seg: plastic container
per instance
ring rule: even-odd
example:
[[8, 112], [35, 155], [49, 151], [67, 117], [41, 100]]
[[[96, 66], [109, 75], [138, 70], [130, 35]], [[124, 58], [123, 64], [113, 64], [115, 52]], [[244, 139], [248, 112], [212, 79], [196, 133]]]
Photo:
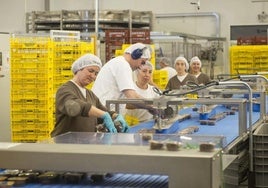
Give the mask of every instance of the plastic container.
[[268, 151], [268, 124], [262, 124], [256, 129], [253, 135], [253, 155], [254, 159], [255, 179], [255, 187], [268, 187], [268, 159], [267, 155]]
[[209, 113], [200, 113], [199, 116], [199, 120], [208, 120], [209, 116]]
[[253, 103], [252, 108], [253, 108], [253, 112], [260, 112], [260, 103]]

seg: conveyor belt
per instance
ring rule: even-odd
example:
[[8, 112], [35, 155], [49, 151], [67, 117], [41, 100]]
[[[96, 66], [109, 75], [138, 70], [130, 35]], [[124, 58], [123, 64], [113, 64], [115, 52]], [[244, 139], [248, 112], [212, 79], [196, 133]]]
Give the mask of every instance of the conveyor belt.
[[[190, 126], [196, 125], [199, 126], [199, 131], [193, 134], [198, 135], [211, 135], [215, 136], [220, 135], [225, 137], [226, 138], [226, 142], [224, 146], [228, 145], [229, 144], [235, 140], [239, 135], [238, 130], [239, 132], [238, 123], [238, 113], [237, 111], [235, 115], [229, 115], [225, 118], [221, 120], [216, 122], [216, 124], [211, 126], [209, 125], [200, 125], [199, 120], [199, 115], [196, 111], [195, 113], [191, 108], [188, 108], [180, 110], [180, 114], [191, 114], [191, 118], [181, 122], [175, 122], [171, 128], [166, 132], [169, 134], [174, 134], [181, 130]], [[141, 129], [150, 129], [154, 126], [154, 121], [151, 121], [143, 123], [131, 128], [130, 132], [134, 133]], [[220, 113], [229, 110], [224, 107], [225, 106], [219, 105], [216, 109], [216, 113]], [[252, 114], [252, 118], [254, 124], [259, 118], [260, 114], [259, 112], [254, 112]]]
[[168, 177], [163, 175], [152, 175], [130, 174], [123, 174], [119, 173], [117, 174], [113, 174], [113, 176], [108, 178], [105, 178], [102, 182], [96, 183], [91, 182], [87, 181], [80, 184], [65, 184], [61, 182], [60, 182], [56, 184], [44, 184], [34, 183], [36, 184], [30, 183], [25, 185], [21, 185], [18, 187], [27, 188], [37, 188], [41, 187], [52, 188], [86, 188], [84, 187], [91, 188], [101, 188], [101, 187], [105, 188], [109, 187], [110, 188], [143, 188], [141, 187], [148, 188], [168, 188]]
[[114, 187], [144, 187], [153, 188], [157, 187], [162, 188], [168, 187], [168, 177], [166, 176], [154, 175], [150, 175], [130, 174], [115, 174], [117, 175], [113, 177], [104, 182], [103, 184], [104, 188], [105, 186]]

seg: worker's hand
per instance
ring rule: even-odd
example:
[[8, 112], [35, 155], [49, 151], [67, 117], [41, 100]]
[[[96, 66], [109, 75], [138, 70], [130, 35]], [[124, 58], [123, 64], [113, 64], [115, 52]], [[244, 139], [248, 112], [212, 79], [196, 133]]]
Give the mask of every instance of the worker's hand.
[[147, 109], [150, 114], [154, 115], [158, 115], [159, 113], [159, 109], [155, 108], [151, 106], [149, 107], [147, 108], [149, 109]]
[[121, 114], [118, 114], [115, 120], [115, 121], [119, 121], [121, 123], [122, 127], [122, 132], [129, 132], [129, 127], [127, 123]]
[[102, 115], [101, 119], [102, 117], [104, 124], [109, 131], [109, 132], [113, 133], [117, 133], [117, 131], [115, 127], [112, 119], [109, 113], [107, 112], [106, 112]]

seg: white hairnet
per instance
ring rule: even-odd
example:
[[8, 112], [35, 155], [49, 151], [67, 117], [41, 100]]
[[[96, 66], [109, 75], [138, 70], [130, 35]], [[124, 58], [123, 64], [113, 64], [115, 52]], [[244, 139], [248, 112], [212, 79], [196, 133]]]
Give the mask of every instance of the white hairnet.
[[139, 69], [136, 69], [135, 72], [137, 74], [142, 71], [143, 66], [144, 67], [147, 67], [151, 70], [153, 70], [153, 66], [150, 61], [146, 61], [145, 64], [142, 64]]
[[199, 62], [201, 68], [202, 65], [201, 60], [196, 56], [195, 56], [191, 59], [190, 64], [190, 65], [194, 62]]
[[170, 58], [166, 57], [163, 57], [158, 61], [161, 62], [166, 65], [169, 66], [171, 65], [171, 61]]
[[80, 57], [76, 60], [74, 62], [72, 65], [71, 69], [74, 74], [78, 71], [88, 66], [98, 66], [100, 68], [102, 67], [102, 63], [99, 57], [98, 57], [93, 54], [86, 54]]
[[180, 56], [176, 58], [174, 62], [174, 67], [178, 61], [183, 61], [184, 62], [186, 67], [186, 71], [190, 70], [189, 69], [189, 65], [187, 59], [181, 56]]
[[124, 53], [127, 53], [132, 54], [133, 51], [139, 49], [143, 49], [143, 53], [141, 57], [142, 58], [147, 59], [151, 59], [151, 48], [145, 45], [145, 44], [140, 43], [136, 43], [129, 46], [129, 47], [125, 49]]
[[141, 67], [146, 66], [150, 68], [150, 70], [153, 70], [153, 67], [150, 61], [146, 61], [145, 64], [141, 65]]

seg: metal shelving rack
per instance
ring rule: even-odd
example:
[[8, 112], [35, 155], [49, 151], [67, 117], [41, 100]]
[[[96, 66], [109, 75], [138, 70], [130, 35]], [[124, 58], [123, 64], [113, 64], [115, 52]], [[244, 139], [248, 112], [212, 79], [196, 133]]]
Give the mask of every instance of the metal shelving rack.
[[[51, 30], [71, 30], [80, 31], [82, 37], [83, 34], [95, 32], [95, 20], [97, 16], [95, 14], [95, 10], [63, 10], [59, 11], [33, 11], [26, 14], [26, 32], [29, 33], [48, 32]], [[122, 10], [100, 10], [98, 15], [99, 27], [99, 32], [104, 32], [108, 29], [120, 29], [125, 28], [132, 29], [147, 29], [151, 30], [152, 26], [152, 11], [144, 11]]]

